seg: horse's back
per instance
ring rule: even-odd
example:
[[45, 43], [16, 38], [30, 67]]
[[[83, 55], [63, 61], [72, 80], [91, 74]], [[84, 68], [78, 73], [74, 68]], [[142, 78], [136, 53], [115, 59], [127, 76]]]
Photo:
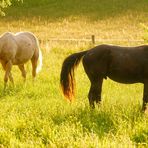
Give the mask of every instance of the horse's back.
[[32, 58], [36, 53], [37, 56], [39, 49], [39, 47], [37, 39], [34, 35], [33, 33], [27, 32], [19, 32], [15, 34], [14, 34], [10, 32], [5, 32], [0, 38], [0, 59], [4, 61], [12, 60], [12, 63], [16, 65], [25, 63], [26, 62]]
[[100, 76], [104, 78], [108, 77], [118, 82], [125, 83], [129, 83], [142, 82], [144, 77], [148, 74], [148, 45], [139, 46], [135, 47], [125, 47], [119, 46], [107, 45], [103, 44], [95, 47], [89, 50], [88, 51], [84, 57], [83, 60], [84, 69], [88, 75], [96, 75]]
[[38, 45], [38, 41], [36, 37], [33, 33], [29, 32], [19, 32], [15, 34], [15, 38], [25, 40], [27, 39], [31, 41], [32, 43], [33, 45], [34, 43], [34, 47], [37, 43]]
[[93, 48], [89, 50], [88, 51], [83, 58], [83, 65], [85, 70], [88, 75], [90, 75], [90, 77], [96, 77], [96, 75], [99, 75], [101, 77], [106, 78], [107, 74], [107, 70], [108, 66], [109, 58], [110, 49], [108, 48], [107, 47], [107, 46], [103, 44], [104, 45], [100, 45]]
[[34, 54], [38, 47], [36, 40], [36, 38], [32, 33], [28, 32], [20, 32], [16, 34], [15, 35], [15, 41], [17, 42], [18, 48], [17, 47], [16, 57], [14, 61], [14, 64], [23, 63], [27, 62], [28, 60], [32, 58]]
[[15, 41], [14, 34], [10, 32], [7, 32], [3, 34], [0, 38], [0, 54], [1, 52], [0, 57], [0, 59], [3, 60], [8, 61], [9, 59], [13, 59], [15, 56], [17, 48], [17, 45]]
[[25, 36], [31, 39], [36, 40], [38, 39], [36, 37], [33, 33], [29, 32], [25, 31], [27, 32], [19, 32], [14, 35], [17, 36]]
[[110, 53], [108, 67], [107, 76], [112, 79], [118, 82], [125, 83], [132, 83], [143, 82], [146, 77], [148, 77], [148, 46], [146, 45], [141, 45], [143, 46], [129, 47], [111, 46], [110, 49]]
[[0, 40], [2, 45], [9, 42], [14, 41], [14, 34], [10, 32], [6, 32], [0, 36]]

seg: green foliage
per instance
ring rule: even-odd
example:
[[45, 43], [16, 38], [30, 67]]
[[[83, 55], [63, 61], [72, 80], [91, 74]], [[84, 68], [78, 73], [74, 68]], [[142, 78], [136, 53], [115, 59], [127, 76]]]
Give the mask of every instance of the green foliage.
[[144, 29], [145, 33], [143, 37], [143, 38], [147, 44], [148, 42], [148, 26], [144, 25], [146, 24], [141, 24], [142, 28]]
[[[41, 1], [33, 0], [26, 0], [22, 3], [24, 4], [18, 3], [17, 3], [13, 6], [17, 7], [15, 6], [21, 7], [21, 10], [27, 8], [29, 8], [29, 10], [28, 10], [30, 13], [26, 15], [37, 16], [43, 16], [50, 17], [56, 19], [70, 16], [74, 16], [78, 15], [87, 17], [91, 19], [104, 19], [109, 17], [107, 16], [111, 16], [113, 17], [118, 16], [121, 14], [127, 13], [127, 12], [131, 11], [135, 13], [144, 12], [144, 13], [147, 12], [147, 4], [148, 4], [147, 0], [140, 0], [142, 1], [136, 0], [105, 0], [107, 1], [101, 0], [88, 0], [84, 2], [85, 1], [77, 0], [39, 0]], [[33, 9], [36, 7], [38, 7], [38, 9]], [[15, 15], [19, 15], [17, 12]]]
[[0, 3], [0, 15], [4, 16], [5, 14], [2, 10], [2, 8], [5, 8], [11, 5], [11, 1], [9, 0], [2, 0]]
[[22, 2], [24, 0], [1, 0], [0, 3], [0, 14], [1, 16], [5, 16], [5, 14], [3, 10], [1, 9], [9, 7], [12, 3], [12, 1], [16, 2], [17, 1], [21, 1]]

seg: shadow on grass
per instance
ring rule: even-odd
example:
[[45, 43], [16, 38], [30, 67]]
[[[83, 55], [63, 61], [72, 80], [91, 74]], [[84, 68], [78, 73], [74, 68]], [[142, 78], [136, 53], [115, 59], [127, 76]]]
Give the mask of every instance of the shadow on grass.
[[[116, 136], [117, 133], [122, 129], [126, 131], [127, 130], [131, 140], [136, 143], [143, 143], [147, 141], [147, 135], [148, 135], [147, 131], [141, 130], [139, 130], [139, 133], [133, 133], [137, 127], [137, 125], [139, 126], [143, 119], [144, 120], [145, 120], [144, 115], [141, 111], [141, 107], [136, 104], [134, 108], [134, 105], [132, 110], [130, 106], [125, 108], [124, 107], [121, 109], [122, 106], [118, 107], [114, 107], [109, 109], [103, 108], [96, 109], [92, 111], [87, 107], [83, 108], [77, 108], [74, 110], [70, 112], [64, 113], [63, 112], [56, 114], [51, 118], [55, 125], [61, 126], [62, 125], [76, 125], [76, 127], [76, 128], [81, 129], [82, 127], [82, 131], [87, 134], [89, 133], [89, 134], [93, 133], [98, 135], [98, 137], [102, 138], [109, 133], [110, 133]], [[77, 127], [78, 124], [79, 127]]]
[[104, 136], [107, 133], [112, 132], [112, 133], [116, 132], [116, 129], [113, 122], [113, 118], [111, 117], [109, 113], [101, 111], [99, 113], [97, 110], [91, 111], [87, 108], [83, 109], [77, 109], [73, 112], [69, 114], [63, 114], [59, 115], [59, 114], [52, 117], [52, 122], [53, 120], [54, 124], [59, 125], [59, 126], [64, 123], [64, 124], [69, 123], [77, 125], [79, 122], [82, 128], [84, 133], [93, 133], [97, 134], [100, 138]]
[[23, 17], [41, 17], [55, 21], [59, 19], [61, 19], [73, 16], [77, 18], [78, 17], [84, 17], [88, 19], [93, 21], [95, 20], [106, 19], [109, 17], [114, 17], [123, 15], [127, 12], [129, 11], [133, 13], [144, 13], [144, 14], [148, 11], [147, 9], [148, 1], [144, 0], [138, 1], [140, 0], [119, 0], [91, 0], [87, 0], [83, 1], [79, 0], [61, 0], [63, 1], [55, 0], [42, 0], [38, 1], [34, 0], [25, 0], [23, 3], [17, 2], [13, 0], [13, 6], [7, 10], [6, 9], [7, 15], [7, 16], [14, 17], [12, 18], [17, 19]]
[[145, 147], [148, 146], [148, 130], [147, 125], [148, 121], [147, 118], [147, 114], [145, 113], [140, 115], [142, 116], [140, 117], [143, 117], [139, 119], [141, 119], [138, 124], [138, 122], [135, 122], [135, 127], [133, 132], [130, 136], [130, 139], [138, 146], [140, 144], [141, 144]]
[[144, 147], [145, 146], [148, 145], [148, 131], [147, 131], [143, 129], [144, 130], [141, 130], [138, 132], [132, 135], [131, 140], [137, 144], [137, 147], [139, 143], [142, 143]]
[[5, 91], [3, 86], [1, 87], [0, 88], [0, 99], [4, 98], [8, 96], [15, 96], [20, 92], [21, 92], [24, 87], [23, 83], [22, 85], [11, 86], [11, 85], [6, 88], [6, 89]]
[[113, 122], [113, 118], [111, 117], [109, 113], [102, 111], [99, 112], [95, 111], [89, 111], [88, 108], [86, 112], [86, 110], [84, 110], [78, 115], [78, 119], [81, 123], [83, 126], [84, 131], [87, 130], [85, 131], [89, 130], [87, 131], [92, 132], [96, 133], [99, 137], [105, 136], [103, 135], [110, 132], [113, 132], [113, 134], [116, 130]]

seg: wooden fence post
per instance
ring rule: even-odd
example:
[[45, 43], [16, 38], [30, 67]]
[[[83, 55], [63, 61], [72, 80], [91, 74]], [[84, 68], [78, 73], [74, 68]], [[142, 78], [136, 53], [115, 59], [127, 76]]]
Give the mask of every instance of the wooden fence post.
[[95, 45], [95, 35], [93, 35], [91, 36], [92, 42], [92, 44]]

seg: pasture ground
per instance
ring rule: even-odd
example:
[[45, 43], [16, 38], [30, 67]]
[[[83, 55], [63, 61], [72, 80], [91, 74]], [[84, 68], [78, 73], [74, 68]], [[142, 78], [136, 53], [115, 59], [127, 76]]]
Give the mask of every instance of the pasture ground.
[[38, 75], [34, 84], [32, 83], [31, 72], [31, 66], [30, 62], [26, 65], [27, 75], [27, 81], [24, 85], [20, 72], [15, 65], [12, 70], [15, 83], [15, 88], [10, 87], [3, 93], [3, 79], [4, 71], [0, 69], [0, 119], [0, 147], [58, 147], [99, 147], [103, 148], [112, 147], [123, 147], [127, 148], [138, 147], [148, 147], [148, 115], [140, 112], [142, 101], [142, 96], [143, 84], [138, 84], [126, 85], [116, 83], [110, 80], [104, 80], [101, 106], [90, 112], [87, 96], [90, 84], [81, 64], [78, 67], [75, 74], [76, 78], [76, 99], [71, 104], [63, 98], [59, 83], [60, 72], [63, 60], [70, 54], [83, 50], [89, 49], [92, 45], [88, 42], [58, 41], [50, 41], [51, 38], [61, 39], [68, 38], [89, 38], [93, 33], [98, 38], [106, 41], [99, 42], [96, 44], [109, 43], [120, 45], [133, 46], [142, 44], [145, 42], [131, 42], [127, 40], [141, 40], [145, 34], [141, 25], [142, 23], [148, 25], [147, 19], [148, 17], [148, 0], [113, 0], [100, 1], [92, 0], [85, 0], [85, 2], [78, 0], [64, 0], [60, 1], [56, 0], [41, 0], [37, 2], [34, 0], [30, 1], [26, 0], [23, 5], [17, 3], [6, 11], [6, 16], [0, 18], [0, 33], [7, 31], [17, 32], [20, 31], [32, 31], [41, 41], [40, 45], [43, 53], [43, 66], [42, 70]]

